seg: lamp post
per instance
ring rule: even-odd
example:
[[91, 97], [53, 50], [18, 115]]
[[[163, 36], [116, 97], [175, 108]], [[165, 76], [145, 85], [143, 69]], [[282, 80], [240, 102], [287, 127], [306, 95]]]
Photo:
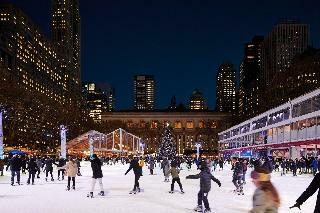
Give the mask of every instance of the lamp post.
[[195, 146], [197, 149], [197, 161], [198, 161], [200, 153], [201, 144], [200, 143], [196, 143]]
[[61, 125], [60, 128], [61, 143], [61, 147], [60, 156], [65, 159], [66, 159], [66, 134], [67, 130], [65, 126], [63, 125]]

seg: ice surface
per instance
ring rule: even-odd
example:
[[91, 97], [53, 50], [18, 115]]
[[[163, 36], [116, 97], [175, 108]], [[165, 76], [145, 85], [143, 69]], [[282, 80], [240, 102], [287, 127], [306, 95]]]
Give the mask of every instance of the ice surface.
[[[5, 176], [0, 178], [0, 212], [21, 213], [80, 213], [85, 212], [98, 213], [102, 212], [106, 213], [110, 212], [125, 213], [142, 213], [146, 212], [159, 213], [176, 213], [193, 212], [193, 209], [196, 205], [197, 195], [199, 188], [199, 180], [186, 180], [184, 176], [198, 173], [194, 167], [192, 171], [182, 170], [180, 176], [183, 187], [186, 193], [182, 194], [178, 193], [178, 184], [175, 185], [176, 194], [168, 194], [171, 183], [163, 182], [164, 178], [159, 167], [154, 170], [157, 175], [150, 176], [146, 167], [144, 167], [143, 175], [140, 180], [140, 185], [144, 192], [134, 195], [129, 195], [129, 192], [133, 187], [134, 176], [132, 171], [125, 176], [124, 174], [129, 165], [119, 165], [113, 166], [107, 165], [103, 166], [103, 172], [104, 176], [103, 180], [106, 196], [92, 199], [86, 197], [91, 185], [91, 168], [87, 162], [82, 162], [81, 168], [83, 176], [76, 178], [76, 191], [66, 191], [66, 180], [62, 181], [57, 181], [57, 173], [55, 169], [54, 174], [55, 182], [44, 181], [44, 173], [41, 173], [41, 179], [35, 179], [35, 185], [26, 185], [27, 175], [22, 175], [21, 182], [24, 184], [20, 186], [11, 186], [10, 181], [9, 172], [5, 172]], [[231, 181], [232, 172], [228, 166], [222, 171], [217, 171], [212, 174], [223, 182], [221, 189], [212, 181], [212, 189], [208, 196], [212, 212], [219, 213], [235, 213], [248, 212], [252, 204], [252, 198], [254, 187], [248, 175], [247, 176], [247, 183], [244, 188], [246, 195], [236, 195], [231, 192], [234, 188]], [[313, 212], [316, 200], [316, 194], [312, 197], [302, 206], [302, 210], [289, 210], [289, 206], [294, 204], [298, 197], [310, 183], [312, 179], [312, 175], [301, 175], [295, 178], [290, 174], [282, 178], [277, 172], [272, 175], [272, 180], [281, 195], [282, 204], [279, 213], [296, 213], [298, 212], [309, 213]], [[96, 188], [95, 195], [100, 191], [97, 183]]]

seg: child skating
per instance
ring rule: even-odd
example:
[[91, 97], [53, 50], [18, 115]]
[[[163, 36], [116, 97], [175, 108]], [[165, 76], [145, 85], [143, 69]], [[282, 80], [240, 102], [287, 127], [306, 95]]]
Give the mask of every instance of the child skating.
[[174, 193], [174, 186], [175, 182], [177, 182], [180, 188], [182, 194], [183, 193], [184, 193], [182, 185], [180, 181], [179, 175], [179, 171], [180, 172], [175, 163], [174, 162], [171, 166], [171, 170], [170, 168], [167, 174], [169, 177], [170, 173], [172, 177], [171, 189], [172, 190], [168, 192], [170, 193]]
[[[221, 182], [212, 175], [205, 161], [203, 161], [200, 168], [201, 172], [199, 174], [195, 175], [190, 175], [185, 178], [190, 179], [199, 179], [200, 177], [200, 190], [198, 194], [198, 204], [194, 210], [198, 212], [202, 212], [209, 213], [207, 212], [211, 212], [211, 211], [208, 200], [208, 193], [210, 192], [211, 188], [211, 180], [213, 180], [215, 182], [221, 187]], [[205, 210], [203, 211], [203, 209], [202, 202], [203, 204], [204, 202]]]

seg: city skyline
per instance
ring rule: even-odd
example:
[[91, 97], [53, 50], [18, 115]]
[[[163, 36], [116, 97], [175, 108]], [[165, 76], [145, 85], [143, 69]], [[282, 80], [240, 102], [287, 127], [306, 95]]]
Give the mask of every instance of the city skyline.
[[[127, 1], [122, 3], [110, 2], [99, 6], [81, 0], [80, 5], [82, 24], [82, 81], [107, 82], [114, 86], [117, 92], [116, 109], [132, 109], [132, 75], [144, 73], [154, 75], [157, 82], [156, 97], [156, 108], [167, 108], [170, 103], [170, 99], [174, 94], [178, 102], [186, 104], [193, 88], [199, 88], [208, 102], [209, 109], [214, 109], [215, 105], [216, 84], [215, 79], [219, 64], [228, 61], [233, 63], [239, 76], [239, 67], [243, 54], [243, 47], [255, 35], [266, 36], [281, 18], [297, 19], [306, 24], [310, 24], [311, 36], [311, 41], [315, 47], [319, 47], [320, 33], [319, 16], [316, 12], [316, 5], [320, 3], [314, 0], [314, 4], [306, 4], [300, 1], [285, 1], [279, 2], [275, 1], [261, 2], [261, 10], [251, 1], [243, 2], [234, 2], [234, 7], [230, 8], [227, 3], [222, 2], [218, 4], [209, 2], [180, 4], [176, 2], [166, 3], [166, 2], [143, 5], [139, 0], [134, 3]], [[38, 0], [34, 0], [26, 2], [17, 0], [10, 0], [35, 21], [46, 34], [50, 34], [51, 11], [50, 1], [46, 2]], [[236, 4], [242, 4], [243, 11], [238, 11]], [[286, 7], [290, 2], [291, 10], [287, 12]], [[157, 14], [162, 14], [162, 19], [157, 18]], [[226, 11], [233, 16], [222, 14]], [[143, 6], [148, 6], [148, 10], [143, 9]], [[250, 19], [249, 12], [255, 19]], [[261, 11], [269, 11], [267, 15]], [[272, 3], [277, 3], [276, 9]], [[100, 31], [102, 33], [89, 33]]]

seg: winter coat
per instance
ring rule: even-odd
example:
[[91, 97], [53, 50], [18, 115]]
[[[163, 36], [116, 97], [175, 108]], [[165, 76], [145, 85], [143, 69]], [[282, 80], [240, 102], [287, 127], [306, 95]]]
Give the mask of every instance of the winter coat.
[[17, 157], [13, 157], [9, 162], [10, 167], [11, 171], [20, 171], [22, 166], [22, 161], [21, 159]]
[[66, 171], [67, 176], [70, 177], [76, 177], [78, 171], [78, 167], [76, 162], [68, 161], [64, 167], [60, 167], [61, 169], [65, 169]]
[[233, 177], [238, 177], [243, 175], [243, 169], [239, 161], [237, 161], [236, 163], [235, 161], [234, 168]]
[[36, 162], [37, 165], [39, 169], [42, 168], [43, 164], [41, 159], [37, 159]]
[[[303, 204], [304, 202], [318, 190], [320, 186], [320, 173], [317, 173], [316, 175], [310, 184], [307, 188], [296, 201], [299, 205]], [[316, 206], [315, 207], [314, 213], [319, 213], [320, 211], [320, 189], [317, 196]]]
[[91, 160], [91, 166], [93, 173], [93, 174], [92, 178], [96, 179], [98, 178], [102, 178], [103, 176], [101, 168], [102, 164], [102, 163], [99, 158], [93, 158], [95, 159]]
[[62, 167], [66, 165], [66, 160], [62, 158], [60, 158], [58, 162], [58, 164], [55, 164], [59, 167]]
[[36, 173], [38, 171], [38, 167], [35, 161], [34, 160], [30, 160], [27, 165], [27, 168], [30, 173]]
[[317, 160], [313, 160], [311, 164], [311, 167], [314, 169], [318, 169], [318, 161]]
[[149, 163], [149, 169], [154, 169], [155, 167], [155, 161], [154, 160], [150, 160]]
[[204, 193], [208, 193], [211, 189], [211, 180], [212, 180], [218, 184], [220, 188], [221, 184], [220, 181], [214, 177], [211, 173], [209, 169], [205, 168], [207, 169], [202, 169], [200, 173], [196, 175], [190, 175], [185, 178], [190, 179], [199, 179], [200, 177], [200, 190], [204, 192]]
[[242, 166], [243, 173], [246, 173], [247, 171], [247, 163], [245, 163], [243, 162], [241, 166]]
[[169, 169], [168, 173], [166, 175], [167, 177], [170, 173], [172, 177], [173, 178], [179, 178], [179, 173], [180, 173], [179, 169], [178, 169], [175, 167], [171, 167], [171, 169]]
[[263, 168], [269, 172], [267, 173], [272, 173], [273, 169], [273, 166], [271, 162], [269, 161], [265, 161], [262, 166], [262, 168]]
[[53, 170], [53, 160], [51, 158], [47, 158], [49, 159], [46, 159], [44, 163], [45, 165], [45, 169], [48, 171]]
[[127, 170], [125, 174], [127, 174], [132, 168], [134, 173], [136, 176], [142, 176], [142, 169], [139, 164], [138, 160], [134, 160], [136, 159], [132, 160], [130, 163], [130, 166], [128, 170]]
[[275, 202], [268, 197], [267, 198], [267, 194], [259, 188], [257, 188], [254, 193], [253, 198], [253, 207], [250, 213], [276, 213], [278, 212], [278, 208]]

